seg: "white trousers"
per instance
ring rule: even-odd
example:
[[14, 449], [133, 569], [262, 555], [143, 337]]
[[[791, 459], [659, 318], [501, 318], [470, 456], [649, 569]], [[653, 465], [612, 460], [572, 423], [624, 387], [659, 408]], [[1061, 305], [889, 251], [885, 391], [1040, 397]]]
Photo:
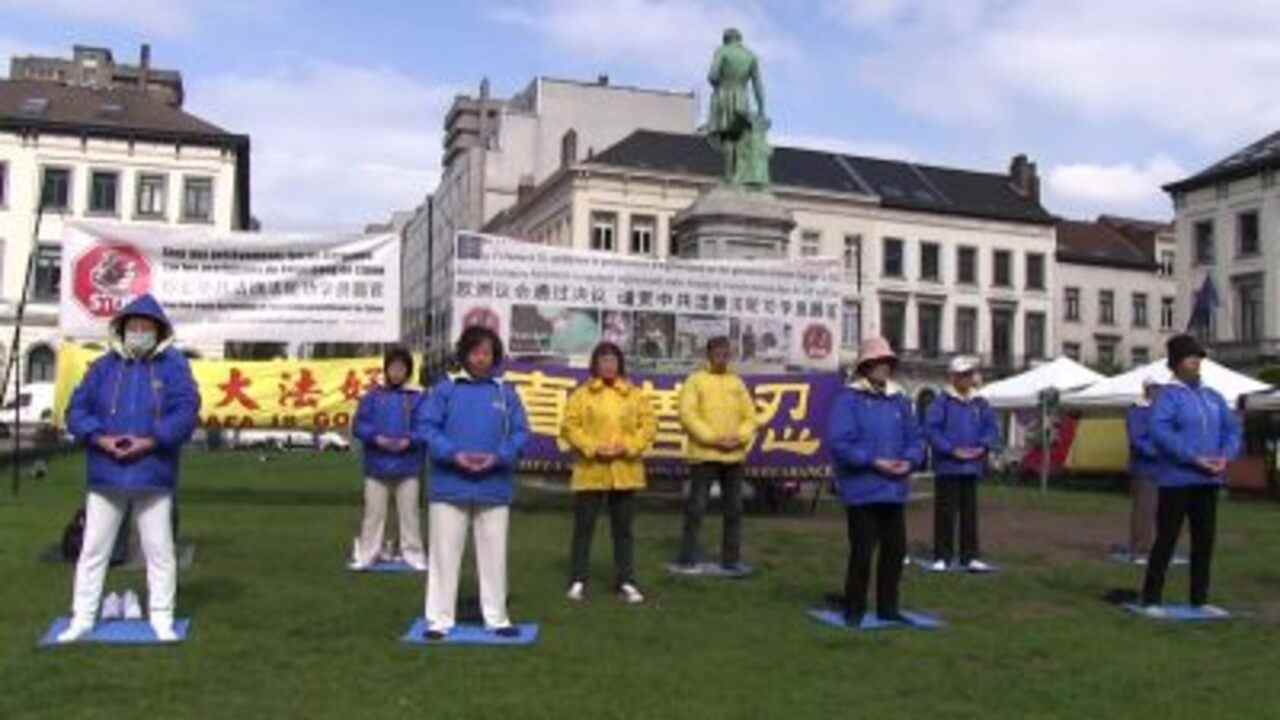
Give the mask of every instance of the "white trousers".
[[146, 563], [149, 613], [153, 620], [171, 620], [174, 612], [177, 578], [177, 567], [172, 529], [172, 496], [167, 493], [153, 493], [133, 496], [93, 490], [87, 493], [85, 530], [82, 549], [76, 566], [72, 610], [75, 620], [93, 623], [99, 608], [107, 571], [115, 542], [129, 501], [134, 502], [134, 514]]
[[405, 562], [415, 567], [425, 567], [426, 561], [420, 525], [419, 500], [419, 480], [411, 476], [398, 480], [382, 480], [366, 477], [364, 489], [364, 512], [355, 560], [359, 565], [369, 565], [376, 562], [383, 545], [389, 499], [394, 494], [399, 520], [399, 547]]
[[429, 504], [429, 526], [430, 548], [425, 611], [428, 629], [446, 632], [456, 625], [456, 609], [460, 568], [465, 548], [468, 525], [473, 529], [481, 608], [485, 626], [491, 630], [511, 625], [507, 612], [507, 542], [509, 519], [509, 506], [462, 506], [444, 502], [434, 502]]

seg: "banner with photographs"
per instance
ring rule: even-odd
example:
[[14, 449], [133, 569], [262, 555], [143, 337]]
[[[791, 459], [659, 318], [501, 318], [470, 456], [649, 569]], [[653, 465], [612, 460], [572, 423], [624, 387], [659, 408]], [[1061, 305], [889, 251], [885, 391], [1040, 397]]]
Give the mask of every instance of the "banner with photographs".
[[566, 249], [487, 235], [459, 233], [454, 257], [452, 326], [455, 336], [468, 326], [482, 324], [500, 333], [514, 357], [550, 359], [580, 366], [597, 343], [605, 339], [621, 346], [633, 367], [651, 372], [680, 372], [702, 360], [707, 339], [723, 334], [731, 338], [738, 364], [755, 372], [795, 370], [834, 370], [838, 364], [837, 344], [842, 312], [840, 269], [829, 261], [760, 260], [748, 261], [662, 260], [607, 252]]

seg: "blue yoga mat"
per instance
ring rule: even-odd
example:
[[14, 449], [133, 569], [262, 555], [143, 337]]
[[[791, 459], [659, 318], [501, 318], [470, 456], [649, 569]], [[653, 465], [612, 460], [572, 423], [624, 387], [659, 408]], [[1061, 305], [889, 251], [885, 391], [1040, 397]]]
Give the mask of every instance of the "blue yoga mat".
[[[108, 620], [98, 622], [93, 631], [82, 639], [68, 645], [94, 644], [115, 645], [175, 645], [157, 640], [147, 620]], [[63, 646], [57, 641], [57, 637], [70, 623], [70, 617], [60, 617], [54, 621], [38, 643], [39, 647], [50, 647]], [[190, 619], [175, 619], [174, 628], [178, 643], [184, 642], [187, 638], [191, 623]]]
[[514, 637], [502, 637], [480, 625], [468, 624], [458, 624], [441, 640], [429, 640], [425, 638], [426, 623], [424, 618], [419, 617], [412, 624], [407, 632], [401, 639], [404, 643], [415, 645], [478, 645], [519, 646], [532, 645], [537, 641], [539, 634], [539, 625], [535, 623], [526, 623], [516, 624], [520, 634]]
[[911, 558], [911, 564], [918, 566], [925, 572], [930, 573], [952, 573], [980, 575], [997, 573], [1001, 571], [1000, 567], [990, 563], [990, 569], [986, 570], [971, 570], [957, 563], [953, 563], [949, 564], [946, 570], [935, 570], [931, 567], [933, 561], [922, 558]]
[[688, 569], [676, 563], [667, 563], [666, 570], [669, 574], [694, 577], [710, 577], [736, 579], [747, 577], [755, 573], [755, 568], [742, 562], [734, 569], [728, 569], [718, 563], [708, 562], [695, 564], [692, 569]]
[[1222, 615], [1207, 612], [1189, 605], [1166, 605], [1160, 606], [1166, 611], [1166, 617], [1152, 618], [1144, 613], [1141, 605], [1131, 603], [1124, 606], [1126, 610], [1145, 618], [1165, 622], [1195, 622], [1228, 620], [1234, 617], [1229, 613]]
[[935, 616], [922, 613], [903, 610], [900, 614], [906, 618], [908, 622], [888, 621], [882, 620], [873, 613], [866, 613], [857, 628], [850, 627], [845, 621], [843, 613], [837, 610], [816, 608], [808, 611], [809, 616], [821, 623], [842, 629], [864, 631], [909, 629], [922, 630], [934, 630], [945, 626], [944, 622]]
[[417, 570], [412, 567], [403, 561], [389, 562], [381, 561], [366, 568], [357, 570], [349, 568], [354, 572], [361, 573], [421, 573], [425, 574], [426, 570]]

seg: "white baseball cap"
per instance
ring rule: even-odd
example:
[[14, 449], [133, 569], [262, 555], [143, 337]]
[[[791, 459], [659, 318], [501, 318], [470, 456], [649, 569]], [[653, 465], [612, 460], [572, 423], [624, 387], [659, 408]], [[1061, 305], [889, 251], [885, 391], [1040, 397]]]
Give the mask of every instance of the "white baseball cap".
[[978, 359], [972, 356], [960, 355], [955, 357], [949, 362], [949, 374], [964, 374], [976, 371], [979, 367]]

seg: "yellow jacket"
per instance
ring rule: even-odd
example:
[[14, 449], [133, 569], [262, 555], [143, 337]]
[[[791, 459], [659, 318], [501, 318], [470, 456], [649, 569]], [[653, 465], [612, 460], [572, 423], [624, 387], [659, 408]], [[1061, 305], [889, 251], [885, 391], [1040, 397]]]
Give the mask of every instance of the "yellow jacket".
[[[642, 455], [653, 443], [656, 432], [656, 420], [650, 398], [640, 389], [619, 378], [612, 387], [595, 377], [577, 388], [569, 398], [560, 435], [579, 454], [572, 471], [571, 486], [572, 491], [601, 490], [632, 490], [644, 488], [646, 483]], [[612, 460], [601, 460], [596, 457], [596, 450], [610, 443], [620, 443], [625, 449], [625, 456]]]
[[[679, 406], [680, 421], [689, 437], [687, 457], [690, 461], [714, 461], [728, 463], [743, 462], [751, 445], [758, 425], [755, 403], [746, 386], [739, 376], [730, 372], [717, 374], [703, 368], [689, 376], [684, 383], [680, 393]], [[715, 440], [730, 435], [742, 442], [738, 449], [729, 452], [714, 447]]]

